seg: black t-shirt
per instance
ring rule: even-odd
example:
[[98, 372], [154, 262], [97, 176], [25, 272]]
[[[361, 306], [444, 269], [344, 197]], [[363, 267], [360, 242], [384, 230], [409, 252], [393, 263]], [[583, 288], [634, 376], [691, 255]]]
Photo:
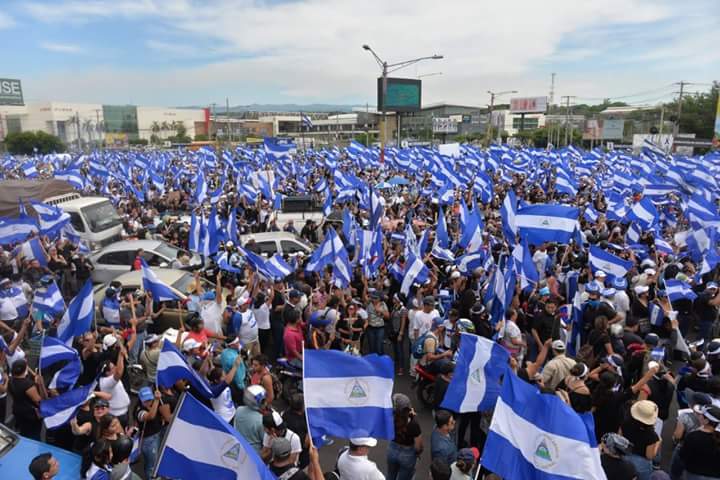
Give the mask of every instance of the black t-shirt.
[[630, 441], [633, 445], [633, 453], [642, 457], [645, 457], [647, 447], [657, 442], [660, 439], [654, 430], [654, 426], [650, 426], [643, 424], [632, 418], [629, 418], [622, 423], [622, 435]]
[[689, 472], [698, 475], [703, 475], [713, 477], [720, 475], [720, 450], [712, 433], [708, 433], [700, 430], [696, 430], [687, 434], [685, 437], [681, 448], [679, 454], [685, 464], [685, 469]]
[[98, 369], [103, 359], [101, 352], [92, 352], [87, 357], [82, 359], [83, 370], [77, 382], [78, 386], [82, 386], [90, 384], [96, 377], [98, 372]]
[[143, 421], [142, 418], [150, 412], [143, 405], [138, 404], [135, 410], [135, 417], [138, 422], [138, 426], [143, 432], [143, 437], [149, 437], [158, 433], [163, 429], [163, 422], [161, 414], [157, 411], [155, 417], [151, 420], [147, 421]]
[[551, 315], [544, 311], [538, 313], [533, 320], [532, 328], [536, 330], [541, 342], [544, 342], [549, 339], [553, 337], [553, 328], [555, 323], [555, 319], [554, 315]]
[[626, 348], [633, 343], [637, 343], [643, 345], [644, 341], [642, 337], [633, 332], [625, 330], [623, 333], [622, 341]]
[[270, 320], [276, 322], [281, 322], [283, 318], [282, 310], [276, 312], [276, 308], [285, 304], [285, 299], [282, 293], [278, 291], [274, 291], [272, 300], [270, 316]]
[[[298, 468], [291, 465], [281, 467], [277, 467], [271, 464], [269, 467], [270, 469], [277, 478], [280, 478], [283, 474], [291, 469]], [[283, 477], [283, 480], [309, 480], [310, 478], [303, 470], [297, 469], [296, 473], [291, 476], [287, 477]]]
[[307, 422], [304, 414], [299, 414], [291, 410], [287, 410], [283, 415], [283, 419], [288, 429], [297, 434], [300, 438], [303, 449], [299, 456], [298, 465], [301, 468], [305, 468], [309, 463], [309, 452], [306, 446], [305, 440], [307, 435]]
[[608, 479], [617, 480], [632, 480], [637, 478], [637, 472], [633, 464], [620, 458], [612, 457], [606, 454], [601, 454], [601, 463], [604, 471]]
[[700, 322], [713, 322], [717, 317], [717, 308], [709, 303], [713, 296], [708, 292], [702, 292], [696, 299], [694, 303], [694, 310]]
[[596, 357], [602, 357], [608, 354], [605, 345], [610, 343], [610, 338], [606, 331], [602, 330], [592, 330], [588, 338], [588, 343], [593, 347], [593, 351]]
[[81, 408], [77, 412], [76, 420], [79, 427], [87, 423], [91, 423], [92, 425], [91, 432], [87, 435], [76, 435], [73, 445], [73, 450], [76, 452], [82, 452], [89, 446], [97, 431], [96, 429], [97, 423], [91, 410], [85, 410]]
[[13, 398], [13, 414], [19, 419], [26, 421], [38, 420], [35, 410], [35, 405], [26, 392], [36, 384], [31, 378], [26, 376], [22, 378], [11, 377], [9, 383], [9, 391]]
[[656, 403], [658, 407], [658, 417], [664, 421], [668, 420], [670, 406], [675, 396], [675, 387], [673, 383], [669, 382], [665, 378], [659, 379], [653, 377], [647, 384], [651, 392], [648, 399]]
[[414, 418], [408, 422], [404, 431], [400, 432], [396, 431], [394, 442], [400, 445], [405, 446], [413, 446], [415, 438], [421, 435], [421, 428]]
[[434, 403], [433, 408], [438, 409], [443, 400], [449, 386], [449, 382], [442, 378], [439, 374], [436, 378], [434, 386]]
[[624, 391], [610, 392], [606, 395], [600, 396], [596, 393], [593, 397], [593, 406], [595, 410], [593, 413], [596, 437], [599, 442], [602, 437], [605, 433], [617, 433], [622, 421], [624, 404], [632, 397], [632, 393], [629, 389]]

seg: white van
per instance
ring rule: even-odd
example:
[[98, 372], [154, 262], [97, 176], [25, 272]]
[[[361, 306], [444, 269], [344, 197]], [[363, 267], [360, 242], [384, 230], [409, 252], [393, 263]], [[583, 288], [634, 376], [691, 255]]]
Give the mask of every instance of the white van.
[[69, 193], [62, 195], [47, 198], [42, 201], [47, 204], [57, 206], [70, 215], [72, 225], [91, 250], [96, 250], [117, 241], [121, 240], [122, 220], [112, 204], [106, 197], [83, 197], [76, 193]]

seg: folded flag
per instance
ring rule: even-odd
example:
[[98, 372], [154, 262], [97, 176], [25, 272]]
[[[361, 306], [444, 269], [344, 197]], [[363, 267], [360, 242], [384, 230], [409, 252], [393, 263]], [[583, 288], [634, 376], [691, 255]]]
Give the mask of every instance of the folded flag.
[[93, 382], [86, 386], [77, 388], [54, 397], [40, 401], [40, 414], [47, 429], [55, 429], [64, 425], [76, 416], [78, 410], [90, 397], [96, 386], [96, 382]]
[[485, 411], [494, 407], [501, 389], [500, 381], [509, 360], [509, 353], [499, 344], [483, 337], [462, 332], [454, 374], [440, 407], [459, 413]]
[[483, 454], [483, 467], [504, 478], [545, 480], [568, 479], [605, 480], [606, 476], [602, 467], [595, 437], [593, 415], [589, 413], [580, 415], [555, 395], [543, 394], [535, 387], [520, 379], [508, 369], [494, 412]]
[[156, 274], [151, 269], [143, 258], [141, 258], [141, 263], [143, 287], [144, 290], [151, 293], [153, 300], [157, 302], [168, 301], [173, 301], [180, 300], [180, 297], [166, 284], [157, 278]]
[[158, 385], [168, 388], [174, 385], [177, 380], [186, 380], [201, 394], [207, 398], [214, 398], [215, 396], [206, 381], [202, 379], [198, 373], [193, 368], [189, 366], [185, 358], [170, 341], [165, 340], [158, 359], [157, 370], [157, 381]]
[[392, 396], [394, 372], [392, 360], [387, 356], [369, 355], [362, 357], [353, 356], [343, 352], [330, 350], [313, 350], [305, 349], [304, 354], [303, 389], [305, 393], [305, 405], [311, 438], [320, 438], [324, 435], [330, 435], [341, 438], [366, 437], [390, 439], [394, 438]]
[[73, 337], [81, 335], [90, 330], [94, 319], [95, 307], [93, 295], [92, 283], [89, 278], [78, 294], [71, 301], [57, 328], [57, 337], [67, 344], [71, 344]]
[[274, 476], [246, 439], [227, 422], [192, 396], [186, 393], [182, 397], [166, 434], [164, 444], [159, 454], [153, 477], [158, 476], [182, 479], [245, 480], [276, 480]]

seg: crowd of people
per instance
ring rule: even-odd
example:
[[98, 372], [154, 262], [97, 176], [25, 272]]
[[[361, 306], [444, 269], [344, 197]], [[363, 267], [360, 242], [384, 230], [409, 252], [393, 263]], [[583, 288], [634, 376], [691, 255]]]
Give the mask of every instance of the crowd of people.
[[[398, 167], [401, 152], [372, 168], [363, 168], [353, 151], [338, 153], [333, 169], [308, 152], [294, 157], [301, 173], [277, 179], [274, 190], [287, 195], [312, 191], [319, 182], [335, 183], [333, 209], [343, 214], [343, 224], [278, 225], [274, 201], [259, 194], [254, 202], [239, 193], [242, 180], [227, 183], [219, 166], [202, 179], [223, 190], [211, 210], [228, 225], [235, 222], [238, 235], [280, 230], [296, 233], [316, 246], [333, 228], [351, 259], [360, 255], [359, 235], [346, 224], [349, 217], [360, 231], [376, 220], [380, 234], [382, 262], [368, 275], [368, 262], [354, 262], [349, 284], [340, 286], [332, 264], [318, 272], [306, 270], [311, 259], [302, 255], [284, 258], [295, 270], [284, 278], [267, 278], [245, 255], [253, 250], [252, 240], [242, 247], [229, 233], [194, 275], [183, 302], [158, 302], [146, 291], [129, 292], [116, 282], [104, 287], [107, 301], [98, 306], [95, 327], [72, 342], [82, 361], [82, 371], [74, 387], [97, 383], [92, 395], [70, 422], [58, 429], [44, 430], [39, 410], [41, 402], [64, 391], [50, 382], [56, 370], [39, 369], [36, 353], [44, 337], [54, 335], [63, 312], [53, 315], [32, 308], [34, 295], [55, 280], [68, 302], [90, 275], [94, 265], [69, 240], [41, 237], [48, 261], [23, 260], [6, 247], [0, 260], [0, 328], [7, 348], [0, 349], [0, 418], [25, 437], [44, 441], [83, 455], [81, 478], [152, 478], [162, 441], [181, 393], [197, 394], [186, 381], [166, 389], [155, 381], [164, 335], [154, 320], [167, 308], [182, 309], [172, 341], [216, 395], [210, 399], [194, 395], [235, 427], [279, 479], [404, 480], [423, 478], [459, 480], [500, 478], [481, 466], [491, 412], [452, 413], [441, 406], [452, 377], [461, 334], [479, 335], [498, 343], [509, 353], [512, 372], [544, 393], [559, 396], [575, 413], [592, 413], [603, 470], [613, 480], [685, 479], [700, 480], [720, 478], [720, 350], [718, 266], [707, 269], [674, 234], [691, 227], [680, 194], [670, 193], [660, 202], [672, 218], [628, 241], [633, 221], [612, 218], [599, 176], [613, 177], [605, 154], [594, 152], [600, 172], [580, 178], [577, 192], [571, 196], [556, 187], [556, 172], [550, 157], [580, 164], [585, 153], [576, 149], [535, 155], [534, 169], [548, 172], [546, 177], [499, 168], [485, 173], [491, 181], [492, 195], [480, 202], [473, 187], [453, 190], [449, 198], [433, 189], [434, 172], [421, 170], [413, 174]], [[318, 451], [309, 438], [301, 384], [282, 383], [274, 366], [281, 360], [301, 362], [303, 349], [336, 349], [351, 355], [386, 354], [393, 358], [396, 375], [434, 379], [430, 405], [414, 404], [403, 392], [392, 395], [395, 437], [389, 442], [385, 463], [367, 459], [378, 439], [354, 438], [322, 469]], [[192, 226], [177, 217], [210, 213], [210, 206], [195, 205], [194, 174], [177, 178], [168, 166], [162, 189], [153, 181], [131, 179], [132, 191], [117, 179], [87, 176], [86, 192], [105, 192], [121, 214], [125, 238], [161, 238], [185, 250], [192, 248]], [[500, 211], [509, 190], [525, 203], [564, 203], [595, 210], [599, 217], [578, 219], [582, 236], [563, 244], [548, 242], [528, 246], [538, 279], [509, 285], [511, 299], [498, 318], [487, 299], [495, 275], [516, 247], [505, 239]], [[337, 168], [372, 186], [395, 175], [408, 180], [392, 188], [372, 191], [383, 208], [379, 219], [356, 199], [338, 202]], [[470, 251], [458, 245], [465, 232], [467, 205], [473, 205], [483, 224], [479, 264], [470, 267], [457, 260]], [[593, 244], [631, 263], [626, 275], [617, 276], [591, 266], [587, 248]], [[408, 245], [417, 244], [429, 277], [406, 288]], [[34, 459], [28, 468], [35, 479], [51, 479], [64, 467], [47, 453]], [[441, 216], [451, 242], [452, 259], [432, 248]], [[670, 303], [666, 281], [676, 279], [690, 286], [693, 294]], [[623, 200], [628, 207], [643, 199], [642, 186]], [[180, 169], [189, 159], [180, 154], [162, 157]], [[133, 440], [139, 439], [141, 463], [133, 465]], [[173, 267], [188, 269], [188, 258], [179, 256]], [[655, 239], [666, 239], [673, 251], [660, 250]], [[420, 417], [429, 417], [433, 431], [422, 430]], [[506, 147], [496, 155], [521, 155]], [[570, 296], [570, 282], [576, 282], [576, 295]], [[134, 260], [127, 270], [141, 268]]]

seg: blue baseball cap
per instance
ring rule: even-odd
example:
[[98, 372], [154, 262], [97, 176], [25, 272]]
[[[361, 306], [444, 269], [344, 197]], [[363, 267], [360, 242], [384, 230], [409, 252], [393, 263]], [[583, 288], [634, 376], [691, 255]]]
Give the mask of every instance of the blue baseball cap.
[[600, 286], [597, 282], [594, 281], [590, 282], [586, 285], [586, 292], [589, 293], [599, 293], [600, 291]]
[[147, 387], [142, 387], [138, 392], [138, 398], [139, 398], [141, 402], [150, 401], [154, 399], [154, 395], [152, 390], [151, 388], [146, 386]]
[[211, 291], [207, 291], [201, 296], [201, 300], [206, 301], [210, 301], [215, 299], [215, 292]]
[[627, 282], [625, 278], [621, 277], [616, 277], [613, 281], [613, 287], [620, 290], [624, 290], [627, 286]]

